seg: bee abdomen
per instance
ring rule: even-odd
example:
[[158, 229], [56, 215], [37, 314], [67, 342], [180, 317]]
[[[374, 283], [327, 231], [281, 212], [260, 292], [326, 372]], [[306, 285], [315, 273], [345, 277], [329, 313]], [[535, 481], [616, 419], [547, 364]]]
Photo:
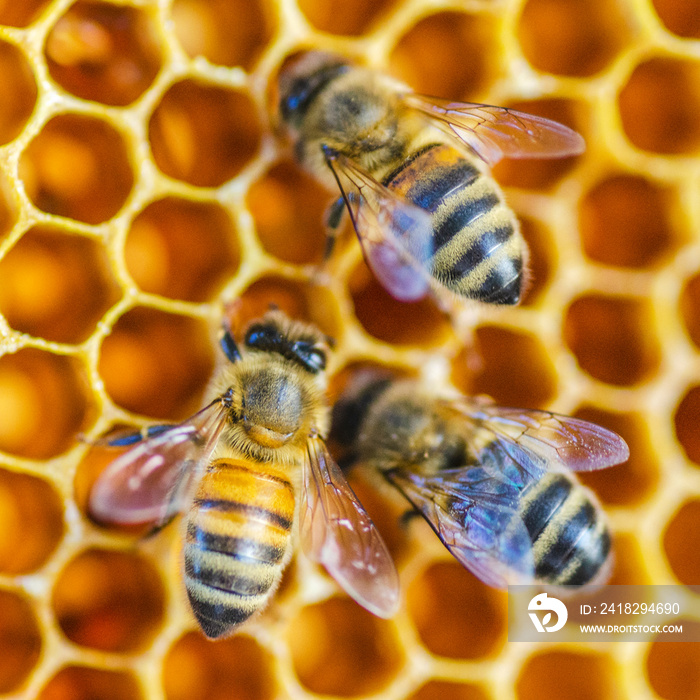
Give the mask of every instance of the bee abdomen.
[[527, 489], [521, 502], [520, 513], [532, 539], [536, 579], [544, 583], [563, 585], [583, 585], [592, 581], [603, 569], [609, 557], [611, 545], [609, 532], [600, 509], [596, 507], [586, 489], [564, 474], [547, 474], [544, 478]]
[[209, 637], [215, 638], [229, 633], [264, 605], [279, 581], [287, 552], [294, 513], [294, 493], [289, 481], [268, 465], [218, 460], [201, 480], [188, 521], [184, 551], [185, 584], [192, 608], [202, 628]]

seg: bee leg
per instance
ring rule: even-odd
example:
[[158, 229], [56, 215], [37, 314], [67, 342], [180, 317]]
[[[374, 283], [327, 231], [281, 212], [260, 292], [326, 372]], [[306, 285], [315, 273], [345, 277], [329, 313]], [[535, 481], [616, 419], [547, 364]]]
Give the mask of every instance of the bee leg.
[[326, 245], [324, 253], [324, 262], [329, 260], [331, 256], [335, 246], [336, 239], [340, 230], [340, 227], [344, 219], [345, 208], [345, 199], [341, 196], [329, 206], [326, 214], [325, 221], [327, 236], [326, 241]]
[[228, 324], [225, 322], [220, 334], [220, 339], [219, 337], [220, 346], [228, 360], [233, 363], [241, 360], [242, 356]]
[[123, 433], [112, 439], [107, 440], [106, 444], [111, 447], [124, 447], [136, 444], [144, 440], [160, 434], [174, 427], [170, 424], [163, 424], [161, 425], [155, 425], [146, 427], [140, 430]]

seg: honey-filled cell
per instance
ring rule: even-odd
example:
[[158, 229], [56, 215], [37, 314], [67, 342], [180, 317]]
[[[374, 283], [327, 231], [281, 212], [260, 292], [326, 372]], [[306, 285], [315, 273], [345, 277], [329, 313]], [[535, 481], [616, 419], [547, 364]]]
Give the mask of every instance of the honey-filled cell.
[[46, 40], [45, 53], [50, 74], [55, 81], [70, 93], [82, 98], [110, 105], [124, 106], [131, 103], [142, 95], [152, 83], [161, 67], [160, 49], [151, 18], [143, 10], [109, 3], [80, 0], [56, 21]]
[[116, 671], [77, 665], [64, 666], [49, 680], [38, 695], [36, 700], [141, 700], [144, 696], [135, 677], [131, 673], [124, 671]]
[[0, 243], [11, 230], [17, 221], [18, 210], [15, 193], [11, 190], [8, 179], [4, 173], [0, 172]]
[[63, 516], [63, 505], [59, 495], [49, 482], [37, 477], [0, 468], [0, 573], [9, 575], [26, 574], [39, 568], [50, 558], [62, 537], [64, 529]]
[[619, 532], [612, 532], [612, 569], [607, 585], [651, 585], [653, 581], [645, 564], [645, 555], [640, 546], [639, 540], [634, 534]]
[[700, 274], [695, 274], [691, 279], [687, 281], [683, 289], [680, 300], [680, 313], [690, 338], [697, 348], [700, 348]]
[[497, 25], [492, 14], [469, 14], [462, 12], [439, 12], [423, 18], [407, 31], [398, 41], [389, 58], [389, 66], [393, 75], [407, 83], [419, 93], [458, 100], [475, 99], [480, 96], [498, 74], [498, 52], [492, 49], [497, 40]]
[[157, 105], [149, 122], [149, 140], [154, 161], [162, 172], [173, 178], [199, 187], [216, 187], [236, 176], [253, 158], [259, 146], [262, 132], [254, 104], [248, 96], [238, 91], [188, 79], [172, 85]]
[[698, 428], [700, 417], [700, 386], [694, 386], [689, 389], [682, 398], [675, 412], [674, 421], [675, 433], [681, 447], [690, 461], [695, 465], [700, 466], [700, 432]]
[[240, 251], [235, 229], [229, 213], [217, 203], [198, 202], [174, 197], [169, 197], [150, 204], [134, 218], [126, 239], [124, 253], [127, 270], [142, 291], [187, 301], [202, 302], [213, 298], [220, 289], [235, 273], [240, 261]]
[[99, 359], [98, 370], [110, 397], [120, 406], [132, 412], [168, 420], [185, 419], [199, 408], [203, 390], [213, 370], [213, 350], [210, 344], [208, 330], [200, 320], [138, 306], [121, 316], [103, 342]]
[[111, 273], [109, 261], [104, 247], [95, 240], [77, 235], [72, 235], [56, 227], [40, 225], [28, 230], [0, 262], [0, 310], [13, 329], [52, 341], [68, 343], [82, 343], [94, 332], [97, 322], [118, 299], [121, 292]]
[[51, 2], [51, 0], [22, 0], [22, 2], [17, 2], [14, 0], [3, 0], [0, 4], [0, 25], [6, 25], [16, 27], [26, 27], [39, 18], [44, 10]]
[[60, 454], [76, 443], [81, 432], [88, 427], [92, 414], [92, 408], [87, 377], [83, 365], [72, 358], [32, 348], [25, 348], [16, 353], [0, 356], [0, 414], [3, 418], [0, 422], [0, 450], [13, 455], [34, 459], [47, 459]]
[[48, 121], [20, 157], [19, 173], [29, 196], [37, 208], [47, 213], [71, 218], [89, 224], [99, 224], [113, 217], [123, 206], [132, 188], [134, 178], [124, 138], [113, 126], [99, 118], [75, 114], [59, 114]]
[[685, 502], [668, 521], [663, 536], [663, 547], [669, 564], [675, 576], [681, 583], [691, 586], [700, 585], [700, 500], [692, 499]]
[[90, 549], [82, 552], [71, 560], [59, 575], [53, 588], [52, 605], [58, 624], [66, 637], [76, 644], [96, 650], [120, 653], [143, 651], [159, 631], [165, 609], [165, 593], [160, 576], [154, 566], [143, 557], [133, 552]]
[[[657, 697], [667, 700], [696, 700], [700, 695], [700, 646], [696, 643], [665, 641], [654, 641], [649, 647], [646, 657], [646, 674], [651, 688]], [[700, 634], [699, 623], [692, 619], [672, 620], [673, 624], [682, 624], [685, 634], [692, 635], [696, 640]]]
[[0, 695], [18, 690], [29, 677], [40, 657], [42, 644], [41, 632], [34, 612], [29, 602], [22, 596], [9, 590], [0, 590]]
[[654, 8], [660, 19], [669, 31], [681, 37], [692, 38], [696, 39], [700, 38], [700, 2], [697, 0], [651, 0]]
[[163, 688], [167, 700], [226, 700], [231, 697], [240, 700], [271, 700], [277, 696], [271, 657], [251, 638], [243, 634], [211, 643], [200, 632], [191, 632], [178, 639], [168, 651], [163, 664]]
[[301, 608], [289, 624], [288, 645], [294, 670], [302, 686], [313, 693], [346, 697], [363, 696], [377, 693], [390, 684], [404, 663], [404, 653], [391, 622], [378, 618], [365, 610], [351, 600], [343, 598], [332, 598], [321, 603]]
[[533, 306], [537, 305], [549, 282], [552, 272], [556, 267], [555, 249], [552, 239], [552, 235], [546, 226], [537, 220], [525, 217], [519, 217], [522, 235], [528, 249], [527, 262], [527, 275], [520, 303], [523, 306]]
[[270, 0], [174, 0], [171, 11], [176, 35], [183, 48], [190, 57], [203, 56], [212, 64], [227, 66], [240, 66], [247, 71], [252, 69], [273, 35], [277, 25], [276, 8]]
[[409, 696], [406, 700], [490, 700], [489, 694], [483, 689], [477, 685], [435, 680], [431, 680], [420, 688], [417, 692]]
[[340, 4], [331, 0], [297, 0], [298, 7], [312, 25], [318, 29], [333, 34], [352, 36], [358, 36], [372, 30], [388, 13], [397, 4], [397, 0], [346, 0]]
[[23, 53], [14, 45], [0, 41], [0, 80], [6, 95], [11, 95], [13, 99], [7, 99], [0, 101], [0, 145], [7, 143], [17, 137], [22, 131], [34, 109], [37, 95], [36, 83], [29, 64]]

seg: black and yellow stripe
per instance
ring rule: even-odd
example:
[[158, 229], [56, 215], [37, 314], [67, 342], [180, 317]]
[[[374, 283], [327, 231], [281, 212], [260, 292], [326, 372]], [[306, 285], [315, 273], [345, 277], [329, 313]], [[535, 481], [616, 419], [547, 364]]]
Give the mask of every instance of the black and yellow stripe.
[[294, 489], [281, 468], [275, 465], [228, 459], [221, 459], [214, 462], [200, 481], [188, 519], [184, 551], [185, 584], [192, 609], [206, 635], [214, 638], [230, 633], [235, 626], [243, 622], [264, 605], [280, 580], [289, 546], [294, 513]]

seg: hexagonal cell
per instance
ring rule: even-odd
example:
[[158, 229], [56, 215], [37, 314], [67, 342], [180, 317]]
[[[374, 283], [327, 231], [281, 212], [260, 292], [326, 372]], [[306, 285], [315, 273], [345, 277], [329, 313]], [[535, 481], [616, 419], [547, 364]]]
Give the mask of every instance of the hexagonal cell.
[[[646, 668], [649, 684], [657, 696], [666, 700], [693, 700], [700, 696], [700, 646], [696, 644], [668, 641], [655, 641], [649, 647], [646, 659]], [[679, 621], [683, 626], [685, 633], [687, 627], [693, 626], [697, 627], [697, 621], [684, 619]]]
[[143, 696], [136, 678], [127, 672], [106, 670], [81, 666], [66, 666], [59, 671], [44, 687], [37, 697], [38, 700], [140, 700]]
[[60, 229], [48, 226], [37, 226], [27, 232], [0, 262], [0, 310], [13, 328], [19, 331], [57, 342], [81, 343], [91, 335], [98, 321], [120, 296], [120, 289], [111, 274], [109, 260], [102, 245], [95, 240], [67, 233]]
[[700, 348], [700, 274], [697, 274], [687, 282], [683, 290], [680, 300], [680, 311], [688, 332], [693, 343]]
[[583, 473], [579, 473], [579, 477], [584, 484], [592, 488], [604, 504], [617, 505], [633, 505], [642, 501], [653, 493], [659, 481], [659, 465], [650, 438], [647, 426], [640, 415], [612, 413], [591, 407], [583, 407], [575, 413], [575, 416], [612, 430], [622, 436], [630, 447], [630, 459], [625, 463], [606, 469]]
[[200, 404], [202, 392], [213, 369], [213, 353], [209, 341], [208, 329], [201, 321], [138, 306], [125, 314], [114, 325], [111, 334], [103, 341], [98, 367], [107, 392], [117, 404], [130, 411], [159, 418], [173, 420], [183, 419], [194, 413]]
[[235, 90], [199, 83], [193, 80], [185, 80], [172, 86], [165, 94], [155, 109], [149, 123], [149, 139], [154, 159], [161, 171], [170, 177], [203, 187], [216, 187], [231, 179], [241, 171], [253, 157], [258, 149], [261, 137], [261, 128], [255, 107], [249, 97]]
[[407, 700], [489, 700], [489, 695], [481, 688], [475, 685], [435, 680], [436, 681], [430, 681], [421, 687], [416, 693], [409, 696]]
[[36, 84], [31, 68], [22, 52], [13, 45], [0, 41], [0, 79], [7, 94], [12, 96], [12, 100], [3, 100], [0, 104], [0, 144], [4, 144], [12, 140], [20, 134], [33, 111], [36, 102], [37, 92]]
[[619, 93], [618, 102], [623, 128], [630, 141], [638, 148], [660, 154], [693, 154], [700, 148], [700, 62], [673, 58], [658, 57], [642, 62], [636, 67]]
[[277, 697], [271, 658], [252, 638], [241, 635], [211, 643], [199, 633], [189, 633], [180, 638], [171, 648], [164, 659], [162, 677], [166, 700], [204, 700], [230, 698], [245, 700], [268, 700]]
[[437, 346], [443, 343], [448, 336], [450, 326], [447, 318], [440, 310], [430, 295], [419, 301], [407, 303], [394, 299], [377, 280], [363, 260], [351, 273], [348, 285], [357, 319], [369, 334], [382, 341], [397, 345]]
[[0, 693], [7, 693], [17, 690], [30, 675], [40, 656], [42, 641], [40, 629], [32, 608], [25, 598], [8, 590], [0, 590]]
[[628, 175], [613, 175], [597, 183], [582, 199], [579, 214], [580, 229], [583, 247], [586, 254], [592, 260], [606, 264], [635, 268], [640, 268], [656, 264], [664, 257], [672, 253], [682, 242], [673, 227], [672, 216], [675, 203], [675, 193], [672, 188], [661, 186], [640, 176]]
[[[498, 24], [494, 15], [487, 13], [471, 15], [463, 12], [439, 12], [422, 19], [399, 40], [389, 59], [391, 70], [397, 77], [411, 85], [417, 92], [452, 99], [463, 99], [479, 96], [495, 78], [498, 71], [499, 51], [493, 49], [498, 43]], [[456, 58], [466, 56], [467, 60]]]
[[659, 17], [668, 30], [681, 37], [694, 38], [700, 38], [700, 3], [696, 0], [652, 0], [653, 5]]
[[639, 546], [639, 540], [633, 535], [614, 531], [612, 540], [613, 566], [610, 579], [607, 583], [611, 585], [648, 585], [652, 583], [645, 564], [645, 557]]
[[330, 0], [298, 0], [298, 6], [310, 23], [318, 29], [329, 33], [350, 36], [357, 36], [369, 31], [396, 5], [397, 0], [348, 0], [342, 3], [335, 3]]
[[690, 389], [682, 399], [676, 410], [674, 420], [676, 436], [688, 459], [700, 466], [700, 435], [698, 429], [700, 418], [700, 386], [695, 386]]
[[0, 24], [17, 27], [26, 27], [37, 19], [46, 6], [50, 4], [51, 0], [24, 0], [21, 2], [3, 2], [0, 6]]
[[2, 241], [5, 237], [13, 228], [17, 220], [17, 212], [16, 193], [12, 191], [6, 177], [5, 173], [0, 172], [0, 241]]
[[68, 639], [79, 645], [109, 652], [136, 652], [144, 650], [157, 633], [163, 620], [165, 601], [165, 594], [159, 574], [150, 562], [136, 553], [94, 549], [84, 550], [70, 561], [58, 577], [53, 590], [52, 603], [58, 624]]
[[142, 95], [152, 83], [161, 66], [160, 46], [149, 15], [136, 8], [114, 5], [108, 3], [80, 0], [57, 20], [46, 40], [45, 53], [50, 74], [56, 82], [69, 92], [84, 99], [93, 100], [104, 104], [121, 106], [128, 105]]
[[0, 573], [12, 575], [29, 573], [42, 566], [51, 555], [62, 538], [64, 529], [63, 516], [63, 505], [60, 496], [46, 480], [29, 475], [0, 469]]
[[62, 114], [51, 119], [29, 145], [21, 156], [19, 171], [29, 196], [38, 208], [48, 213], [68, 217], [90, 224], [98, 224], [111, 218], [121, 209], [131, 190], [134, 180], [125, 143], [122, 136], [110, 125], [100, 119], [73, 114]]
[[481, 326], [476, 329], [474, 346], [467, 346], [453, 361], [452, 380], [463, 393], [471, 395], [485, 394], [493, 398], [497, 403], [525, 408], [539, 408], [547, 404], [557, 392], [557, 375], [546, 350], [535, 336], [495, 326]]
[[497, 653], [505, 640], [507, 623], [506, 600], [503, 593], [485, 585], [456, 562], [442, 561], [432, 565], [410, 584], [407, 593], [407, 607], [422, 642], [430, 653], [457, 659], [478, 659]]
[[521, 306], [531, 306], [536, 305], [542, 293], [549, 283], [552, 268], [555, 267], [554, 254], [554, 248], [551, 238], [551, 234], [545, 225], [534, 219], [520, 217], [521, 231], [528, 248], [528, 266], [529, 274], [521, 302]]
[[[541, 159], [505, 159], [493, 168], [493, 176], [503, 186], [547, 191], [553, 187], [571, 172], [583, 156], [574, 156], [565, 158]], [[575, 130], [581, 131], [581, 125], [586, 122], [584, 117], [586, 110], [583, 104], [570, 100], [553, 98], [509, 103], [507, 107], [527, 113], [547, 118], [563, 124]]]
[[619, 697], [613, 663], [610, 658], [597, 652], [582, 651], [574, 652], [554, 650], [535, 654], [525, 661], [516, 683], [516, 697], [520, 700], [580, 700], [587, 698], [598, 700], [612, 700]]
[[252, 69], [276, 29], [277, 20], [274, 7], [268, 0], [175, 0], [171, 9], [175, 33], [183, 48], [190, 57], [203, 56], [214, 65], [241, 66], [247, 71]]
[[687, 500], [669, 521], [663, 534], [663, 542], [664, 550], [670, 566], [677, 579], [684, 584], [692, 586], [697, 585], [700, 580], [700, 500]]
[[658, 369], [660, 358], [659, 342], [655, 332], [651, 309], [647, 301], [634, 299], [590, 294], [581, 296], [570, 305], [566, 313], [564, 324], [564, 340], [576, 357], [581, 368], [600, 381], [619, 386], [629, 386], [640, 383], [652, 377]]
[[34, 459], [48, 459], [62, 453], [75, 443], [78, 435], [90, 422], [91, 416], [88, 380], [83, 365], [72, 358], [32, 348], [28, 348], [0, 357], [0, 415], [4, 416], [0, 424], [0, 450], [22, 457]]
[[378, 693], [392, 681], [404, 662], [403, 649], [391, 623], [376, 617], [348, 599], [332, 598], [319, 604], [303, 607], [289, 623], [288, 645], [294, 669], [302, 685], [313, 693], [346, 697]]
[[284, 261], [297, 264], [320, 263], [323, 258], [326, 241], [326, 232], [324, 224], [324, 213], [333, 196], [292, 162], [283, 162], [274, 166], [259, 180], [253, 184], [248, 193], [247, 203], [255, 221], [258, 238], [267, 252]]
[[630, 17], [627, 9], [618, 2], [579, 0], [529, 0], [523, 8], [518, 29], [518, 36], [524, 55], [534, 68], [556, 74], [581, 77], [593, 75], [606, 67], [625, 46], [631, 38], [633, 28], [630, 24]]
[[235, 272], [240, 262], [239, 247], [235, 229], [229, 213], [216, 203], [196, 202], [170, 197], [150, 204], [134, 219], [125, 243], [124, 256], [129, 273], [140, 288], [144, 291], [172, 298], [201, 302], [211, 299]]

